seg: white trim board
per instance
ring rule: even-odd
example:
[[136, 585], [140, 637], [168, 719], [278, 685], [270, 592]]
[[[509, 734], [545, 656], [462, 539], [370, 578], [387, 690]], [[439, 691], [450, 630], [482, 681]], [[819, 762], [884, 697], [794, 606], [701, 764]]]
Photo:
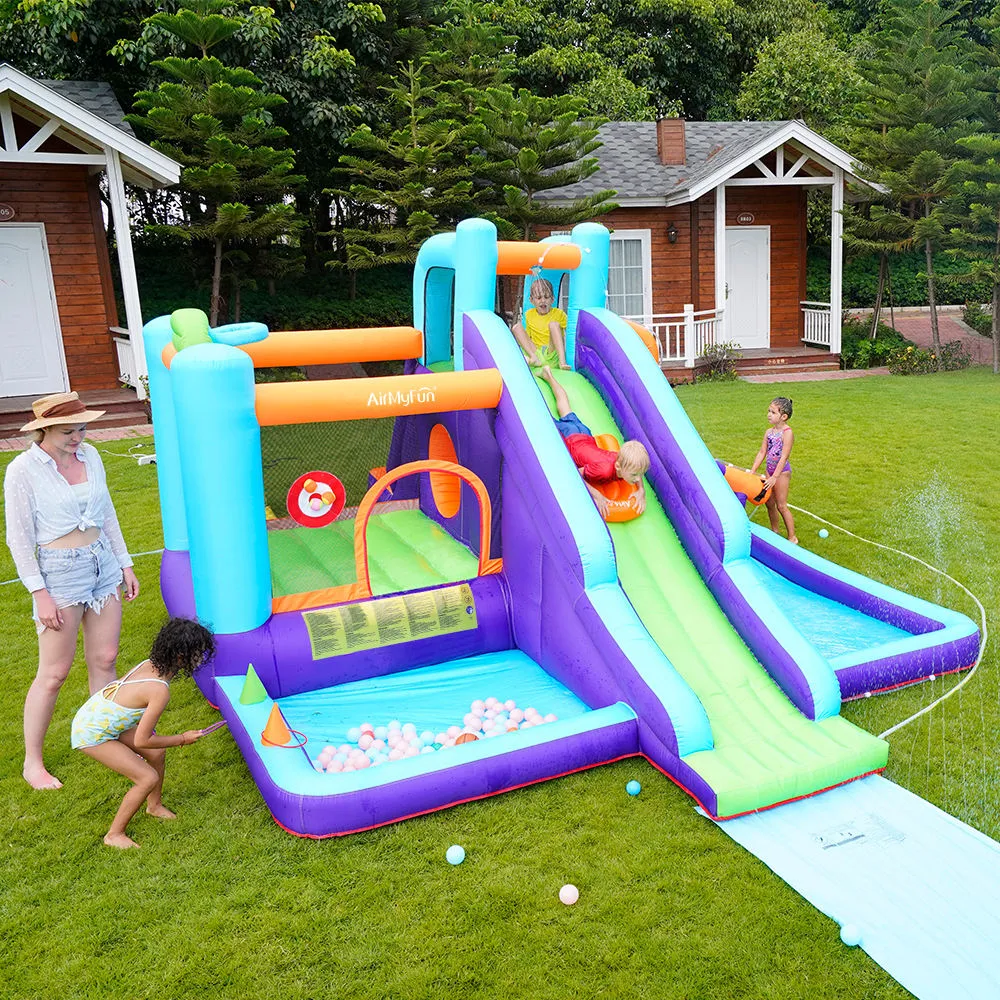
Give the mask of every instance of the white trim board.
[[[124, 167], [128, 167], [128, 181], [150, 188], [172, 185], [179, 181], [181, 169], [179, 164], [150, 146], [76, 104], [8, 64], [4, 63], [0, 65], [0, 95], [13, 95], [51, 117], [59, 119], [63, 126], [101, 148], [113, 148], [120, 154]], [[8, 154], [16, 154], [16, 150], [7, 149]]]

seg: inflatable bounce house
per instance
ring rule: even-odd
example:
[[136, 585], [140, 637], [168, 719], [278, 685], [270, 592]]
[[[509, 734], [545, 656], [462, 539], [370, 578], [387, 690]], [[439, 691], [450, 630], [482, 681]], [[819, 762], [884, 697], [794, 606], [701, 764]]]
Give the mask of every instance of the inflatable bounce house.
[[[840, 701], [967, 667], [976, 659], [980, 634], [971, 620], [842, 569], [752, 524], [659, 370], [647, 334], [605, 308], [610, 234], [598, 224], [579, 224], [568, 239], [523, 244], [498, 242], [491, 223], [473, 218], [421, 246], [414, 273], [414, 327], [274, 333], [255, 323], [209, 329], [203, 313], [187, 309], [145, 326], [165, 544], [161, 590], [170, 613], [199, 618], [218, 634], [217, 656], [195, 676], [206, 697], [220, 709], [276, 822], [292, 833], [314, 837], [351, 833], [634, 755], [643, 755], [718, 819], [763, 809], [881, 770], [887, 762], [888, 745], [839, 716]], [[495, 306], [497, 275], [544, 276], [568, 295], [567, 355], [573, 370], [557, 373], [581, 419], [597, 434], [642, 441], [651, 456], [644, 515], [606, 524], [592, 501], [553, 421], [550, 390], [532, 373]], [[359, 365], [403, 361], [401, 374], [369, 376]]]

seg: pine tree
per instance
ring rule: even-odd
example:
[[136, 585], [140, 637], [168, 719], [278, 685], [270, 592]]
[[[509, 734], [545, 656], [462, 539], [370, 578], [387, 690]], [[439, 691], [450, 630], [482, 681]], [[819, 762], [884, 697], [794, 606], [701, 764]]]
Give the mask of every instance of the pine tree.
[[566, 226], [602, 215], [615, 208], [614, 190], [601, 190], [589, 195], [554, 199], [537, 197], [543, 192], [553, 192], [584, 180], [598, 170], [598, 159], [589, 155], [599, 147], [597, 121], [582, 116], [583, 100], [572, 96], [541, 98], [524, 89], [514, 92], [510, 87], [491, 88], [484, 93], [472, 131], [479, 151], [474, 159], [479, 174], [492, 185], [493, 212], [505, 225], [506, 234], [530, 240], [537, 225]]
[[414, 262], [420, 244], [434, 233], [452, 229], [459, 220], [475, 213], [481, 193], [476, 191], [468, 158], [470, 144], [466, 129], [459, 120], [461, 108], [440, 83], [427, 82], [427, 65], [410, 63], [403, 67], [397, 85], [387, 89], [386, 119], [375, 126], [362, 125], [348, 138], [348, 146], [356, 151], [339, 158], [349, 186], [336, 192], [367, 211], [370, 225], [347, 225], [338, 230], [346, 250], [344, 260], [330, 263], [354, 271], [389, 264]]
[[964, 210], [962, 224], [951, 231], [958, 245], [949, 252], [965, 262], [966, 270], [960, 277], [967, 281], [987, 282], [991, 287], [993, 359], [993, 374], [1000, 374], [1000, 135], [970, 137], [959, 141], [971, 157], [957, 169], [962, 182], [957, 197]]
[[933, 253], [944, 246], [949, 233], [943, 205], [954, 190], [956, 174], [954, 165], [964, 154], [958, 140], [975, 132], [974, 115], [981, 101], [971, 60], [972, 46], [961, 32], [956, 11], [943, 9], [938, 0], [898, 0], [890, 10], [884, 29], [874, 36], [875, 52], [860, 65], [867, 82], [857, 116], [858, 128], [853, 137], [854, 150], [867, 168], [867, 176], [890, 189], [891, 201], [915, 243], [924, 249], [934, 355], [941, 362]]
[[228, 67], [209, 53], [215, 46], [239, 34], [245, 23], [226, 0], [192, 0], [174, 14], [158, 13], [148, 20], [155, 26], [200, 51], [198, 58], [171, 56], [152, 64], [170, 78], [154, 90], [142, 90], [135, 96], [137, 113], [127, 116], [132, 125], [155, 136], [152, 145], [182, 164], [181, 187], [187, 194], [188, 219], [174, 226], [149, 227], [160, 234], [210, 243], [213, 251], [210, 321], [214, 326], [219, 321], [223, 261], [231, 267], [235, 301], [251, 251], [260, 252], [295, 233], [300, 224], [286, 199], [302, 178], [293, 174], [294, 152], [280, 147], [288, 133], [272, 121], [272, 110], [285, 102], [281, 96], [262, 90], [259, 78], [247, 69]]

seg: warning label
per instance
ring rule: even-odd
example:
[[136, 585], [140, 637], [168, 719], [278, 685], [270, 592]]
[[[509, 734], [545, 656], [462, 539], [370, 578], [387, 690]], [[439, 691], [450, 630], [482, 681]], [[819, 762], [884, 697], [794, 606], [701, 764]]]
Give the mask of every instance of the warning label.
[[303, 619], [308, 631], [314, 660], [435, 636], [476, 629], [477, 617], [471, 587], [467, 582], [450, 587], [371, 600], [344, 606], [303, 612]]

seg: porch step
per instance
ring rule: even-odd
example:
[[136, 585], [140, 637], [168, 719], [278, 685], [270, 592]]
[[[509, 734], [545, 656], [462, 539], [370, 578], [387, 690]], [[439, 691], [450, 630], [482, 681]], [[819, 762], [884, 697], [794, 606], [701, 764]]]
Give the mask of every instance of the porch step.
[[737, 365], [737, 372], [740, 377], [752, 375], [779, 375], [783, 373], [794, 374], [813, 372], [821, 372], [836, 371], [840, 369], [839, 361], [831, 360], [828, 355], [821, 361], [811, 362], [781, 363], [783, 364], [765, 363], [741, 364]]
[[[90, 409], [105, 410], [105, 415], [92, 422], [89, 427], [94, 430], [148, 424], [150, 419], [132, 389], [109, 389], [80, 392], [80, 400]], [[18, 436], [21, 427], [33, 419], [31, 404], [33, 397], [19, 396], [0, 398], [0, 438]]]

